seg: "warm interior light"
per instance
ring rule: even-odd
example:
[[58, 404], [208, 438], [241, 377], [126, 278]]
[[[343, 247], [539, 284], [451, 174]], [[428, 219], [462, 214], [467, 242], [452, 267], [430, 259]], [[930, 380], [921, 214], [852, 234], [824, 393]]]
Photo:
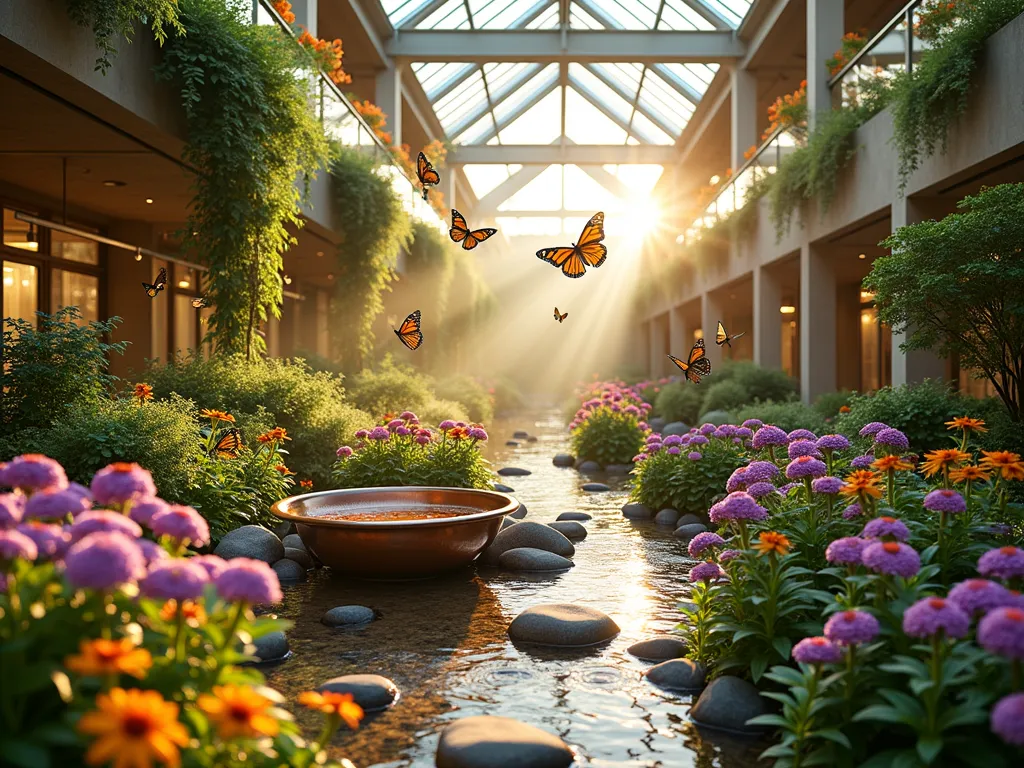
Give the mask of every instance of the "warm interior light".
[[121, 187], [126, 186], [126, 182], [118, 180], [109, 179], [102, 182], [103, 186], [108, 187]]
[[146, 198], [145, 201], [147, 204], [151, 204], [155, 201], [151, 198]]
[[694, 340], [697, 340], [703, 337], [703, 330], [700, 328], [698, 328], [694, 330], [693, 335]]
[[866, 254], [862, 253], [858, 255], [858, 259], [862, 260], [866, 259]]
[[324, 252], [322, 251], [317, 251], [316, 254], [317, 257], [322, 257], [324, 256]]
[[292, 278], [290, 278], [286, 273], [282, 278], [285, 285], [290, 285], [292, 282]]
[[187, 279], [183, 279], [178, 282], [178, 287], [181, 288], [188, 288], [190, 287], [190, 283]]
[[710, 185], [715, 185], [719, 183], [720, 179], [720, 175], [713, 175], [709, 180]]
[[134, 257], [137, 262], [139, 262], [142, 260], [143, 256], [141, 251], [141, 247], [137, 247], [136, 250], [135, 257]]
[[796, 307], [792, 305], [783, 305], [779, 307], [780, 314], [795, 314], [796, 310]]
[[677, 244], [681, 245], [685, 243], [685, 234], [681, 234], [677, 236], [675, 240], [676, 244]]
[[867, 291], [862, 290], [860, 293], [861, 302], [869, 302], [875, 300], [875, 293]]

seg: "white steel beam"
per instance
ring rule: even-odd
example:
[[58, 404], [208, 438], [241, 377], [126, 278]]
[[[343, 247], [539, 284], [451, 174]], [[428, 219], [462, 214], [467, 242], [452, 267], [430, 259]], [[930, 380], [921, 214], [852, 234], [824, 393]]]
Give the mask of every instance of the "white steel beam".
[[612, 110], [595, 94], [584, 84], [570, 74], [569, 79], [570, 86], [590, 102], [590, 103], [629, 135], [639, 139], [643, 139], [643, 135], [638, 135], [630, 125], [628, 120], [624, 120], [616, 113]]
[[456, 145], [448, 161], [450, 165], [487, 164], [516, 164], [530, 166], [545, 166], [553, 164], [598, 165], [611, 164], [670, 164], [678, 158], [678, 150], [671, 145], [567, 145], [563, 147], [558, 145], [474, 145]]
[[612, 194], [624, 200], [630, 198], [630, 191], [627, 185], [620, 180], [614, 175], [606, 170], [602, 166], [580, 165], [580, 169]]
[[[588, 65], [587, 69], [604, 84], [629, 104], [635, 111], [639, 112], [659, 128], [670, 136], [677, 136], [679, 128], [668, 123], [659, 116], [646, 110], [639, 102], [639, 93], [642, 86], [642, 80], [636, 93], [631, 93], [626, 90], [613, 78], [609, 77], [601, 70]], [[650, 142], [650, 137], [644, 137], [634, 128], [630, 128], [631, 133], [637, 133], [638, 137]]]
[[546, 166], [525, 166], [480, 199], [474, 210], [475, 215], [481, 219], [491, 217], [496, 214], [498, 206], [539, 176], [545, 170]]
[[429, 16], [442, 7], [449, 0], [432, 0], [407, 18], [402, 20], [398, 28], [403, 30], [414, 27], [426, 20]]
[[555, 0], [540, 0], [509, 26], [509, 28], [516, 29], [526, 28], [528, 24], [535, 20], [555, 2]]
[[533, 65], [508, 82], [497, 93], [489, 92], [490, 100], [482, 102], [479, 107], [450, 129], [451, 137], [457, 137], [465, 130], [473, 125], [481, 118], [514, 94], [522, 85], [542, 71], [543, 65]]
[[723, 30], [732, 29], [729, 25], [723, 18], [713, 11], [710, 7], [706, 6], [698, 0], [683, 0], [684, 4], [714, 26], [716, 29]]
[[554, 78], [534, 92], [531, 97], [518, 106], [514, 111], [508, 114], [500, 121], [495, 118], [493, 122], [493, 127], [484, 132], [477, 140], [480, 144], [485, 144], [531, 108], [547, 96], [558, 87], [558, 79]]

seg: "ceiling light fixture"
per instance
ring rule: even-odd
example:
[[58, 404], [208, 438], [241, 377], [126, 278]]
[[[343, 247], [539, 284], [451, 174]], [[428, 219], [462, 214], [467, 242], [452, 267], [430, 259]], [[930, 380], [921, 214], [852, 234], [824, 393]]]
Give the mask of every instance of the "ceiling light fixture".
[[866, 254], [862, 253], [861, 252], [858, 256], [858, 259], [863, 260], [867, 259], [866, 258]]
[[102, 182], [103, 186], [113, 188], [118, 187], [122, 187], [126, 186], [126, 182], [118, 180], [109, 179]]
[[148, 204], [153, 204], [154, 200], [151, 198], [146, 198], [145, 201]]
[[187, 279], [183, 279], [178, 282], [178, 287], [181, 288], [186, 289], [190, 287], [190, 283]]
[[779, 307], [780, 314], [795, 314], [796, 310], [796, 307], [792, 305], [783, 305]]

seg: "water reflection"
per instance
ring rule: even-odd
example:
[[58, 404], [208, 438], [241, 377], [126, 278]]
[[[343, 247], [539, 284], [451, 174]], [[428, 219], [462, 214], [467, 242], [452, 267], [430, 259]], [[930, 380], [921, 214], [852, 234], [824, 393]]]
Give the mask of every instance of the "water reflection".
[[[335, 740], [336, 756], [347, 756], [362, 768], [427, 768], [432, 766], [439, 731], [450, 721], [477, 713], [513, 717], [558, 734], [578, 752], [580, 766], [738, 768], [750, 767], [763, 745], [699, 733], [686, 718], [692, 697], [662, 692], [644, 681], [641, 673], [649, 666], [624, 652], [630, 644], [651, 634], [672, 631], [680, 617], [676, 604], [687, 595], [685, 549], [668, 529], [625, 520], [619, 510], [625, 498], [622, 479], [609, 479], [613, 492], [594, 494], [578, 490], [585, 480], [573, 471], [552, 467], [550, 457], [568, 446], [555, 416], [528, 423], [496, 424], [490, 430], [498, 444], [515, 429], [526, 428], [541, 439], [514, 449], [495, 447], [494, 466], [513, 465], [533, 470], [533, 475], [510, 479], [518, 497], [529, 506], [529, 519], [548, 523], [565, 511], [586, 511], [595, 517], [586, 524], [589, 537], [576, 545], [575, 568], [555, 575], [515, 574], [488, 568], [472, 569], [445, 578], [403, 583], [361, 582], [319, 574], [308, 584], [288, 589], [281, 614], [297, 622], [290, 634], [294, 657], [270, 672], [271, 680], [291, 697], [333, 676], [360, 672], [380, 674], [395, 680], [403, 696], [389, 711], [368, 717], [357, 733], [341, 733]], [[514, 646], [505, 634], [509, 621], [531, 605], [561, 602], [589, 605], [610, 614], [623, 631], [609, 644], [566, 652]], [[355, 631], [331, 630], [318, 623], [327, 609], [344, 604], [366, 605], [380, 612], [381, 619]], [[300, 712], [311, 727], [316, 719]]]

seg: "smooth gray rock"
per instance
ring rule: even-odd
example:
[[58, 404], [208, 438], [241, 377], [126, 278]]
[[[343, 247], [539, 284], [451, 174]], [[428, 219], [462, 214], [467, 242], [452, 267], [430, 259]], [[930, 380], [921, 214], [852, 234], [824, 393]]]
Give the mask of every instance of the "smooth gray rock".
[[710, 423], [719, 426], [730, 423], [732, 421], [732, 417], [729, 412], [722, 410], [714, 410], [704, 413], [699, 420], [703, 423]]
[[673, 533], [675, 537], [686, 540], [689, 540], [698, 534], [707, 531], [707, 527], [699, 523], [689, 524], [677, 527]]
[[498, 470], [497, 469], [497, 474], [503, 476], [523, 476], [532, 475], [531, 471], [522, 468], [512, 467], [504, 467]]
[[585, 474], [594, 474], [602, 472], [602, 467], [598, 462], [588, 460], [580, 462], [577, 466], [578, 471]]
[[575, 459], [572, 455], [564, 453], [557, 453], [552, 459], [553, 466], [564, 467], [572, 467], [575, 463]]
[[504, 443], [508, 447], [519, 447], [520, 443], [516, 441], [512, 440], [509, 440]]
[[624, 464], [607, 464], [604, 469], [606, 474], [613, 475], [628, 475], [632, 469], [632, 465]]
[[548, 525], [565, 536], [572, 542], [580, 541], [586, 538], [588, 533], [586, 528], [578, 521], [558, 521], [550, 523]]
[[502, 520], [501, 526], [499, 530], [502, 530], [512, 525], [516, 524], [517, 520], [509, 516], [505, 516]]
[[513, 439], [526, 439], [529, 437], [529, 433], [522, 430], [518, 430], [513, 433]]
[[566, 557], [572, 557], [575, 553], [575, 547], [564, 535], [544, 524], [528, 521], [523, 521], [499, 531], [492, 543], [481, 556], [482, 562], [489, 565], [497, 565], [501, 554], [512, 549], [526, 547], [545, 550]]
[[733, 676], [722, 676], [711, 681], [703, 691], [690, 712], [691, 720], [701, 726], [745, 733], [752, 733], [762, 731], [759, 727], [746, 725], [747, 720], [767, 712], [766, 703], [757, 690], [750, 682]]
[[587, 513], [574, 511], [572, 512], [565, 512], [561, 513], [557, 516], [556, 521], [587, 521], [593, 519], [591, 515]]
[[538, 438], [535, 436], [531, 435], [527, 437], [527, 442], [529, 443], [533, 443], [538, 442]]
[[510, 513], [508, 516], [513, 518], [517, 520], [521, 520], [526, 517], [528, 513], [528, 509], [526, 505], [520, 502], [519, 508], [514, 512]]
[[523, 547], [505, 551], [499, 557], [499, 567], [515, 571], [562, 571], [573, 567], [574, 563], [569, 559], [541, 549]]
[[603, 483], [590, 482], [582, 485], [581, 489], [588, 492], [606, 492], [611, 490], [609, 486]]
[[660, 417], [653, 417], [648, 420], [648, 423], [653, 432], [660, 433], [665, 428], [666, 424], [666, 420]]
[[367, 712], [381, 711], [392, 705], [399, 695], [399, 691], [396, 685], [389, 679], [379, 675], [367, 674], [358, 674], [335, 677], [321, 684], [317, 690], [351, 694], [356, 702]]
[[686, 644], [678, 638], [665, 636], [650, 639], [635, 643], [628, 648], [627, 652], [636, 657], [646, 661], [661, 661], [684, 657], [686, 652]]
[[260, 662], [269, 662], [281, 660], [289, 654], [290, 650], [289, 644], [285, 633], [281, 631], [273, 631], [254, 640], [252, 644], [256, 647], [252, 655], [256, 657]]
[[570, 604], [546, 604], [532, 607], [518, 615], [509, 626], [508, 633], [512, 640], [527, 643], [563, 647], [575, 647], [595, 645], [615, 637], [620, 630], [617, 624], [608, 616], [599, 610], [585, 606]]
[[653, 510], [643, 504], [635, 503], [626, 503], [621, 509], [624, 516], [628, 518], [635, 519], [648, 520], [652, 519], [655, 514]]
[[225, 559], [244, 557], [260, 560], [272, 564], [284, 557], [284, 545], [281, 539], [271, 531], [258, 525], [245, 525], [230, 532], [223, 537], [213, 553]]
[[698, 690], [704, 687], [706, 676], [706, 671], [703, 665], [686, 658], [675, 658], [656, 665], [648, 670], [645, 675], [649, 681], [658, 686], [668, 690], [687, 691]]
[[283, 584], [293, 584], [305, 582], [308, 577], [306, 568], [298, 562], [288, 559], [281, 559], [272, 564], [272, 568], [277, 575], [279, 580]]
[[298, 534], [293, 533], [286, 536], [281, 540], [286, 549], [288, 548], [306, 550], [301, 538]]
[[666, 425], [661, 431], [663, 436], [676, 435], [681, 436], [689, 432], [689, 426], [682, 422], [672, 422]]
[[506, 493], [514, 493], [515, 489], [507, 485], [500, 483], [493, 483], [492, 487], [496, 491]]
[[666, 508], [661, 510], [655, 515], [654, 520], [655, 524], [676, 526], [681, 513], [677, 510], [672, 508]]
[[273, 531], [279, 538], [284, 539], [285, 536], [296, 533], [295, 523], [288, 521], [282, 521], [274, 527]]
[[574, 754], [559, 737], [535, 727], [510, 718], [483, 715], [463, 718], [447, 726], [441, 733], [435, 757], [436, 768], [567, 768], [573, 763]]
[[376, 619], [376, 613], [369, 607], [357, 605], [344, 605], [330, 609], [321, 617], [321, 623], [330, 627], [347, 627], [368, 624]]
[[307, 570], [314, 569], [314, 564], [313, 559], [305, 549], [296, 549], [289, 547], [285, 547], [285, 558], [298, 563]]
[[683, 515], [676, 521], [676, 526], [678, 527], [691, 524], [703, 524], [703, 520], [695, 514], [688, 513]]

